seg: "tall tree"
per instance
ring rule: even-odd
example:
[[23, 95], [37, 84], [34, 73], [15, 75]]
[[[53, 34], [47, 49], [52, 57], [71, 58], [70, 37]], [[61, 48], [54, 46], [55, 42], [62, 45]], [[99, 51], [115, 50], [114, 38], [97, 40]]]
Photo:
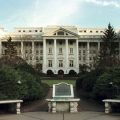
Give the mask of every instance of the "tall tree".
[[98, 60], [98, 66], [103, 68], [108, 67], [110, 67], [117, 63], [116, 53], [116, 49], [117, 45], [116, 43], [117, 37], [116, 32], [115, 32], [113, 27], [112, 27], [110, 23], [109, 22], [108, 27], [105, 31], [104, 34], [101, 39], [102, 40], [100, 52]]
[[15, 45], [12, 41], [12, 38], [10, 36], [7, 41], [5, 53], [5, 55], [12, 56], [18, 55], [17, 54], [17, 50], [15, 49]]

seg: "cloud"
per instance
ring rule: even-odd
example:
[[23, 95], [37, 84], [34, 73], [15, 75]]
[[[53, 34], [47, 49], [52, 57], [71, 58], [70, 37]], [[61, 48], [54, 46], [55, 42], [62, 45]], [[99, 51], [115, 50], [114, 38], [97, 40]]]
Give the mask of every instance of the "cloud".
[[50, 0], [33, 0], [32, 4], [31, 2], [31, 7], [27, 8], [27, 6], [26, 5], [26, 9], [22, 9], [17, 12], [17, 14], [15, 13], [8, 18], [6, 22], [7, 23], [11, 24], [11, 26], [15, 24], [19, 25], [32, 26], [36, 27], [41, 26], [52, 25], [56, 25], [60, 24], [69, 17], [72, 17], [78, 10], [80, 6], [81, 0]]
[[[73, 20], [74, 22], [74, 17], [72, 17], [76, 15], [80, 17], [82, 14], [83, 16], [84, 11], [82, 11], [82, 3], [90, 3], [103, 6], [112, 6], [118, 8], [120, 8], [120, 0], [30, 0], [29, 4], [27, 5], [26, 3], [22, 8], [22, 6], [17, 8], [19, 9], [13, 11], [10, 15], [8, 15], [6, 20], [4, 19], [3, 23], [1, 20], [0, 22], [4, 24], [7, 28], [12, 27], [26, 26], [31, 27], [36, 27], [50, 25], [60, 25], [66, 23], [67, 25], [68, 21]], [[22, 0], [21, 1], [22, 3]]]
[[120, 1], [118, 0], [85, 0], [85, 2], [92, 3], [99, 5], [106, 6], [113, 6], [117, 8], [120, 8]]

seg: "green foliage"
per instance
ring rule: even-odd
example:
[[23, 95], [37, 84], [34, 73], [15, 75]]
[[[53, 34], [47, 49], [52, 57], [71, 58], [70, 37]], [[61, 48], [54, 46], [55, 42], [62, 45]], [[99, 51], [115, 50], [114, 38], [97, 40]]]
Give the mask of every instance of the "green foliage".
[[45, 83], [51, 87], [54, 85], [52, 84], [57, 84], [61, 82], [65, 82], [69, 84], [72, 84], [74, 87], [75, 85], [76, 80], [42, 80], [42, 83]]
[[79, 67], [80, 74], [83, 74], [87, 72], [90, 68], [90, 67], [85, 64], [81, 65], [83, 64], [80, 64]]
[[[95, 61], [95, 70], [88, 73], [87, 72], [83, 74], [82, 74], [76, 82], [76, 87], [78, 91], [82, 90], [87, 96], [87, 93], [90, 97], [94, 97], [96, 99], [103, 100], [101, 99], [110, 98], [120, 98], [120, 62], [117, 57], [116, 52], [117, 45], [118, 47], [116, 40], [118, 39], [119, 41], [119, 35], [117, 36], [112, 26], [109, 24], [107, 29], [106, 29], [102, 38], [100, 53]], [[118, 67], [115, 67], [116, 66]]]
[[12, 69], [8, 67], [3, 67], [5, 68], [1, 68], [0, 71], [0, 95], [1, 93], [0, 99], [19, 99], [26, 95], [26, 92], [25, 92], [27, 88], [26, 87], [24, 84], [22, 86], [18, 84], [18, 80], [22, 81], [22, 78], [21, 77], [16, 70]]
[[90, 72], [87, 72], [87, 73], [80, 76], [78, 80], [77, 78], [76, 84], [76, 88], [78, 89], [82, 89], [86, 91], [91, 92], [93, 89], [93, 87], [96, 81], [101, 73], [101, 71], [99, 70], [94, 70]]
[[99, 99], [110, 98], [118, 98], [116, 97], [120, 96], [120, 67], [114, 67], [107, 69], [98, 79], [96, 82], [95, 86], [94, 87], [94, 93], [95, 97]]
[[101, 48], [100, 50], [100, 54], [98, 58], [98, 67], [100, 68], [104, 68], [116, 65], [119, 62], [116, 56], [116, 49], [117, 45], [116, 40], [117, 40], [117, 36], [115, 32], [113, 27], [109, 24], [107, 29], [106, 29], [102, 38]]
[[15, 44], [11, 41], [12, 39], [10, 36], [7, 41], [5, 53], [5, 55], [7, 55], [11, 57], [12, 56], [17, 55], [17, 50], [15, 48]]
[[[48, 87], [41, 83], [41, 82], [40, 78], [39, 78], [34, 75], [33, 75], [30, 73], [23, 71], [22, 71], [18, 69], [17, 70], [13, 68], [9, 67], [6, 66], [6, 67], [1, 68], [0, 71], [0, 99], [15, 99], [32, 100], [39, 99], [43, 97], [46, 93], [48, 89]], [[20, 85], [18, 81], [21, 81], [21, 83]]]

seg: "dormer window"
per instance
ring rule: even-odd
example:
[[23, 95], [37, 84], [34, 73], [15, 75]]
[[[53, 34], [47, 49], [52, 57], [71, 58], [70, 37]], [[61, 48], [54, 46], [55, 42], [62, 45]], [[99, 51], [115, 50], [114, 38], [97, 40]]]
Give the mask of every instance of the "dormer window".
[[92, 33], [92, 31], [89, 32]]
[[30, 29], [29, 32], [32, 32]]
[[25, 32], [25, 30], [22, 31]]
[[21, 30], [18, 30], [18, 32], [21, 32]]
[[35, 32], [38, 32], [38, 30], [35, 30]]
[[53, 34], [56, 35], [56, 33]]
[[84, 33], [86, 33], [86, 30], [84, 30]]
[[60, 35], [64, 35], [64, 32], [62, 31], [60, 31], [56, 34]]
[[95, 32], [98, 33], [98, 31]]

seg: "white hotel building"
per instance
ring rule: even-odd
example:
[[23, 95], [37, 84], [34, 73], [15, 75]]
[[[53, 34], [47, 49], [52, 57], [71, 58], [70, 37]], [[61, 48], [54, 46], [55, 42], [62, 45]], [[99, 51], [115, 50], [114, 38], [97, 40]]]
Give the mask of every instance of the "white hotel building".
[[[71, 70], [73, 70], [78, 73], [79, 73], [79, 66], [85, 64], [91, 66], [93, 64], [95, 56], [98, 55], [100, 49], [101, 43], [101, 37], [103, 34], [104, 28], [83, 28], [72, 26], [48, 26], [46, 27], [26, 28], [27, 27], [21, 28], [15, 28], [14, 32], [10, 33], [6, 32], [3, 28], [0, 28], [0, 57], [5, 54], [6, 44], [9, 35], [10, 36], [12, 37], [12, 42], [14, 42], [16, 46], [17, 51], [17, 55], [22, 57], [24, 59], [30, 64], [34, 66], [38, 65], [38, 63], [41, 67], [41, 70], [45, 73], [47, 73], [50, 69], [54, 74], [58, 74], [61, 70], [64, 74], [68, 74]], [[120, 57], [120, 42], [117, 42], [118, 57]], [[119, 29], [115, 31], [119, 32]]]

